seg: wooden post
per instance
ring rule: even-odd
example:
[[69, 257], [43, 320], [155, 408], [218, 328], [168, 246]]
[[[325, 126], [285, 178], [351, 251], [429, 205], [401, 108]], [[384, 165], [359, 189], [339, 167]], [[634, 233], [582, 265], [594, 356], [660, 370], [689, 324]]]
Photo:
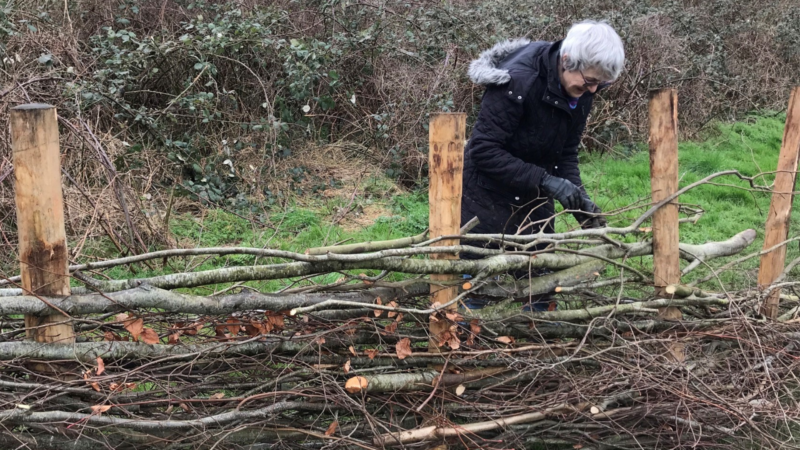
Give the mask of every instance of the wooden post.
[[[431, 238], [446, 235], [454, 235], [460, 232], [463, 160], [466, 131], [466, 113], [443, 113], [432, 116], [429, 128], [429, 204], [430, 210], [429, 229]], [[447, 320], [437, 321], [432, 319], [430, 323], [430, 332], [429, 351], [436, 352], [440, 351], [437, 337], [448, 331], [451, 324]], [[458, 287], [443, 288], [431, 284], [432, 302], [445, 304], [457, 296]], [[430, 276], [432, 281], [451, 281], [459, 277], [455, 275], [434, 275]], [[438, 254], [430, 256], [435, 259], [457, 259], [457, 255]], [[456, 244], [455, 240], [445, 240], [435, 245], [447, 246]], [[447, 308], [455, 311], [458, 305], [454, 304]]]
[[[667, 89], [650, 92], [649, 111], [650, 124], [649, 139], [652, 201], [657, 203], [672, 195], [678, 190], [677, 93], [674, 89]], [[679, 242], [679, 220], [677, 199], [654, 212], [653, 220], [654, 284], [658, 295], [664, 295], [664, 289], [667, 285], [680, 283]], [[661, 318], [680, 320], [682, 315], [679, 309], [675, 307], [659, 308]]]
[[[28, 104], [12, 108], [10, 115], [10, 126], [15, 177], [15, 194], [22, 286], [26, 293], [50, 297], [67, 296], [70, 292], [62, 191], [58, 125], [56, 110], [53, 106], [44, 104]], [[38, 342], [57, 343], [74, 343], [74, 330], [69, 318], [60, 314], [42, 317], [25, 315], [26, 336]]]
[[[780, 151], [773, 191], [765, 232], [764, 249], [770, 248], [786, 240], [788, 236], [794, 189], [796, 182], [796, 174], [800, 149], [800, 88], [796, 87], [792, 90], [788, 107], [782, 144]], [[783, 272], [786, 255], [786, 246], [784, 245], [761, 256], [758, 278], [758, 285], [762, 289], [770, 285]], [[762, 306], [762, 313], [769, 318], [777, 318], [780, 290], [775, 288], [765, 300]]]

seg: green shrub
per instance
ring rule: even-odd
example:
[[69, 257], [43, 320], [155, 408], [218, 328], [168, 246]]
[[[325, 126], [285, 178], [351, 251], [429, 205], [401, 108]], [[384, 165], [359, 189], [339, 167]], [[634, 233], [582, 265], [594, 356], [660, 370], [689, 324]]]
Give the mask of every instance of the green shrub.
[[[374, 6], [347, 0], [255, 1], [248, 4], [177, 0], [86, 4], [68, 13], [77, 22], [64, 24], [60, 3], [37, 2], [52, 11], [34, 20], [10, 5], [0, 11], [0, 34], [10, 35], [8, 54], [28, 50], [32, 59], [48, 56], [34, 71], [60, 76], [63, 93], [59, 106], [63, 116], [94, 114], [105, 130], [137, 145], [116, 163], [121, 170], [140, 170], [153, 156], [164, 164], [155, 182], [183, 184], [183, 193], [210, 203], [246, 204], [248, 199], [273, 200], [275, 181], [301, 176], [285, 161], [304, 145], [355, 142], [368, 161], [409, 185], [417, 185], [427, 173], [427, 124], [430, 114], [439, 111], [466, 111], [472, 124], [483, 89], [472, 86], [465, 76], [470, 59], [499, 40], [517, 37], [554, 40], [563, 36], [570, 24], [584, 18], [606, 19], [618, 30], [627, 47], [627, 67], [620, 80], [601, 95], [587, 129], [586, 146], [604, 151], [619, 145], [633, 151], [647, 129], [647, 91], [669, 86], [679, 89], [681, 130], [690, 137], [711, 120], [740, 117], [753, 110], [783, 110], [794, 75], [800, 70], [800, 7], [773, 2], [739, 2], [734, 0], [645, 2], [498, 0], [461, 3], [425, 1]], [[26, 36], [72, 29], [82, 48], [30, 46]], [[257, 171], [254, 177], [243, 177], [252, 165]]]

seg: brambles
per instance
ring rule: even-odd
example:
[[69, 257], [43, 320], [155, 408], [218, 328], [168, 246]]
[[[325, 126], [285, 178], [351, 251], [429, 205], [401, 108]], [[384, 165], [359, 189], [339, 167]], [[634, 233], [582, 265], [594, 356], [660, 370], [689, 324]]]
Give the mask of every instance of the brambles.
[[[246, 7], [225, 3], [144, 2], [136, 7], [120, 2], [116, 9], [83, 7], [82, 12], [70, 11], [75, 39], [55, 43], [47, 34], [64, 30], [62, 12], [25, 20], [26, 27], [17, 26], [19, 11], [10, 6], [2, 13], [12, 34], [4, 64], [21, 82], [37, 77], [59, 77], [52, 86], [34, 84], [29, 94], [57, 104], [63, 116], [95, 114], [102, 127], [130, 144], [123, 159], [116, 160], [120, 170], [140, 170], [143, 162], [155, 160], [165, 164], [155, 181], [177, 180], [191, 194], [215, 205], [243, 194], [244, 198], [269, 196], [270, 179], [297, 176], [284, 159], [310, 144], [355, 142], [369, 158], [393, 176], [412, 184], [422, 181], [426, 170], [426, 117], [433, 111], [475, 111], [481, 94], [466, 81], [465, 71], [470, 59], [499, 39], [522, 36], [538, 39], [559, 39], [569, 24], [581, 17], [606, 18], [618, 29], [626, 44], [628, 63], [621, 79], [601, 95], [588, 130], [586, 146], [600, 150], [641, 140], [646, 93], [654, 87], [678, 87], [684, 133], [693, 133], [713, 119], [733, 118], [754, 110], [782, 109], [792, 74], [798, 70], [796, 9], [784, 10], [780, 4], [739, 3], [722, 0], [700, 3], [678, 1], [649, 6], [633, 1], [619, 6], [597, 2], [501, 1], [455, 5], [435, 3], [399, 4], [383, 9], [346, 1], [254, 4]], [[5, 101], [22, 101], [24, 89], [15, 89]], [[257, 169], [252, 183], [250, 165]]]

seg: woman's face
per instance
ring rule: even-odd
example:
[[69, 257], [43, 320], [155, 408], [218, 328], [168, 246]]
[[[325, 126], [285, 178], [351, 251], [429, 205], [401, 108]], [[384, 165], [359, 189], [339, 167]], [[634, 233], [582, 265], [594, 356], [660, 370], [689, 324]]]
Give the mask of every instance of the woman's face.
[[[563, 63], [565, 59], [562, 59], [562, 69], [560, 73], [561, 82], [562, 86], [569, 95], [574, 98], [578, 98], [587, 92], [595, 93], [599, 85], [610, 81], [604, 79], [601, 71], [595, 68], [586, 68], [582, 70], [568, 71], [563, 69]], [[567, 57], [566, 53], [563, 58]]]

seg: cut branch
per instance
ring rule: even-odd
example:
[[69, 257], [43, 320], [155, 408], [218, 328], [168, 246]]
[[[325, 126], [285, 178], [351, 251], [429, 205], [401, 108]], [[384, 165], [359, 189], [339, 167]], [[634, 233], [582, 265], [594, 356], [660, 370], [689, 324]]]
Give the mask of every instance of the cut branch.
[[445, 438], [467, 434], [471, 434], [503, 428], [516, 424], [528, 423], [543, 420], [552, 415], [577, 410], [584, 409], [586, 405], [576, 407], [568, 405], [563, 405], [546, 409], [541, 412], [528, 413], [494, 420], [451, 427], [441, 427], [433, 426], [397, 433], [393, 433], [376, 436], [373, 442], [376, 445], [398, 445]]
[[522, 312], [510, 310], [502, 307], [489, 307], [479, 310], [470, 310], [464, 313], [464, 317], [468, 319], [476, 318], [488, 321], [497, 321], [501, 320], [522, 321], [533, 319], [539, 319], [557, 321], [565, 321], [584, 320], [606, 315], [619, 315], [651, 310], [655, 308], [667, 307], [713, 305], [727, 306], [731, 302], [727, 299], [721, 298], [688, 298], [684, 299], [657, 299], [652, 301], [628, 303], [617, 305], [608, 305], [576, 310], [550, 311], [544, 312]]
[[[652, 245], [648, 241], [623, 247], [609, 244], [588, 249], [580, 255], [544, 253], [534, 255], [502, 254], [479, 260], [432, 260], [410, 259], [393, 256], [371, 259], [371, 255], [337, 255], [341, 258], [355, 256], [366, 260], [358, 261], [331, 260], [310, 262], [299, 262], [247, 267], [235, 267], [192, 273], [180, 273], [142, 279], [98, 281], [98, 289], [104, 292], [113, 292], [145, 285], [166, 289], [207, 285], [231, 282], [263, 280], [298, 277], [313, 274], [367, 269], [386, 270], [405, 273], [424, 274], [473, 274], [477, 278], [485, 278], [508, 271], [547, 268], [554, 270], [562, 270], [597, 259], [593, 255], [609, 259], [641, 256], [652, 254]], [[728, 240], [697, 245], [681, 244], [682, 253], [706, 260], [714, 257], [730, 255], [741, 251], [754, 241], [756, 234], [754, 230], [746, 230]], [[478, 248], [467, 246], [451, 246], [432, 249], [438, 252], [444, 251], [452, 253], [464, 251], [481, 252]]]

